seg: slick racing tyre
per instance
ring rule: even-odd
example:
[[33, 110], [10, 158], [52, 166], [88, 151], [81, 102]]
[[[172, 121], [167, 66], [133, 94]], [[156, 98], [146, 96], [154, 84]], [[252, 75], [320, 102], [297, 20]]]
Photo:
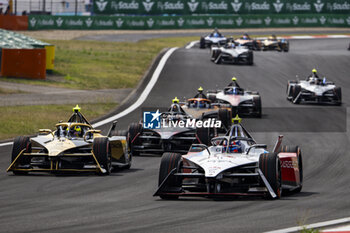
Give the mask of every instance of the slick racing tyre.
[[[32, 152], [32, 148], [30, 140], [30, 138], [25, 136], [20, 136], [15, 138], [13, 145], [11, 158], [11, 162], [13, 162], [17, 157], [22, 150], [24, 150], [23, 154], [24, 153], [30, 153]], [[17, 159], [16, 164], [22, 166], [30, 166], [31, 158], [32, 157], [22, 155]], [[18, 175], [23, 175], [29, 173], [25, 171], [13, 171], [13, 174]]]
[[131, 123], [128, 130], [128, 141], [131, 151], [132, 156], [136, 156], [140, 155], [140, 152], [135, 150], [134, 147], [135, 145], [139, 145], [141, 142], [139, 138], [137, 137], [141, 134], [142, 130], [142, 125], [138, 123]]
[[203, 49], [206, 47], [205, 44], [205, 40], [202, 36], [200, 39], [200, 48]]
[[337, 105], [341, 105], [342, 103], [342, 95], [341, 88], [339, 87], [335, 87], [334, 90], [335, 95], [337, 98], [336, 106]]
[[292, 99], [293, 103], [298, 104], [299, 104], [301, 100], [300, 96], [299, 98], [297, 98], [299, 94], [301, 91], [301, 86], [299, 85], [294, 85], [292, 89]]
[[301, 150], [299, 146], [281, 146], [280, 152], [295, 153], [297, 154], [298, 166], [300, 180], [300, 184], [299, 187], [291, 191], [293, 193], [297, 193], [301, 191], [302, 190], [303, 182], [303, 172], [302, 155]]
[[231, 123], [232, 122], [231, 117], [232, 119], [231, 115], [230, 111], [229, 111], [226, 109], [219, 109], [218, 114], [218, 119], [221, 120], [221, 121], [223, 125], [226, 130], [230, 129]]
[[93, 142], [93, 154], [95, 155], [96, 159], [100, 165], [105, 171], [106, 172], [101, 174], [103, 175], [109, 175], [111, 172], [112, 167], [111, 150], [109, 141], [107, 137], [98, 137], [100, 138], [95, 138]]
[[251, 51], [249, 51], [249, 55], [247, 63], [249, 65], [253, 65], [253, 60], [254, 60], [253, 56], [253, 52]]
[[[175, 168], [176, 168], [176, 172], [180, 170], [181, 162], [181, 154], [177, 153], [164, 153], [162, 156], [159, 172], [159, 176], [158, 185], [159, 187], [167, 177], [170, 172]], [[178, 178], [174, 176], [170, 176], [167, 181], [166, 185], [164, 187], [165, 192], [168, 188], [168, 190], [172, 188], [177, 188], [181, 187], [181, 179]], [[163, 199], [178, 199], [178, 196], [174, 195], [161, 195], [159, 196]]]
[[214, 129], [210, 128], [199, 127], [201, 128], [196, 128], [196, 135], [199, 140], [199, 143], [207, 145], [209, 145], [211, 144], [211, 140], [214, 136]]
[[[281, 170], [281, 166], [279, 158], [277, 154], [278, 153], [264, 153], [260, 155], [259, 160], [259, 168], [262, 172], [273, 190], [277, 196], [276, 198], [280, 198], [282, 193], [282, 183]], [[268, 199], [272, 199], [272, 197], [268, 191], [267, 197]], [[264, 185], [263, 183], [262, 181], [262, 185]]]
[[261, 101], [261, 97], [253, 97], [254, 108], [255, 116], [256, 117], [261, 118], [262, 116], [262, 110]]

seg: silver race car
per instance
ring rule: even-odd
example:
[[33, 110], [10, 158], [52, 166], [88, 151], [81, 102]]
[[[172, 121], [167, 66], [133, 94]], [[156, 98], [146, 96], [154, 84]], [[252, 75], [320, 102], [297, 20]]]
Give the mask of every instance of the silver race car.
[[242, 64], [253, 65], [253, 51], [249, 50], [248, 47], [244, 46], [236, 46], [234, 42], [230, 42], [222, 46], [218, 47], [216, 46], [212, 46], [211, 49], [211, 61], [217, 64], [224, 63], [238, 64]]
[[205, 36], [200, 38], [200, 48], [204, 49], [205, 48], [209, 47], [209, 48], [213, 45], [223, 45], [226, 43], [227, 39], [227, 38], [220, 33], [216, 28], [213, 32]]
[[271, 152], [267, 151], [267, 146], [264, 144], [257, 144], [253, 138], [240, 123], [240, 119], [236, 117], [232, 126], [225, 136], [212, 138], [212, 146], [197, 144], [192, 145], [187, 154], [167, 153], [163, 154], [160, 166], [158, 189], [153, 196], [159, 196], [163, 199], [176, 199], [180, 196], [199, 196], [212, 198], [237, 196], [259, 195], [264, 196], [269, 199], [281, 198], [282, 189], [290, 193], [295, 192], [300, 192], [302, 188], [303, 176], [301, 151], [298, 146], [281, 146], [283, 136], [279, 136], [273, 149]]
[[232, 116], [238, 114], [242, 116], [249, 117], [261, 117], [262, 113], [261, 98], [258, 92], [254, 91], [245, 90], [239, 86], [235, 77], [233, 77], [231, 83], [226, 87], [222, 90], [212, 91], [208, 91], [207, 94], [208, 98], [214, 103], [226, 104], [231, 107]]
[[288, 81], [287, 88], [287, 99], [291, 101], [292, 103], [297, 104], [304, 102], [305, 103], [317, 103], [330, 104], [341, 105], [342, 101], [342, 95], [340, 87], [336, 87], [334, 83], [326, 80], [326, 78], [321, 79], [317, 76], [315, 68], [313, 71], [313, 75], [309, 76], [306, 80], [298, 80]]

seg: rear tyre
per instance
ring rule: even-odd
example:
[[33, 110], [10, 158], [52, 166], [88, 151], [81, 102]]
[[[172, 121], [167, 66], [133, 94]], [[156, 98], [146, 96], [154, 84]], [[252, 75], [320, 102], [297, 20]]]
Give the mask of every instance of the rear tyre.
[[98, 137], [100, 138], [95, 138], [93, 142], [93, 152], [97, 160], [100, 165], [105, 171], [106, 172], [101, 174], [103, 175], [108, 175], [111, 173], [112, 167], [111, 150], [109, 141], [107, 137]]
[[[275, 198], [280, 198], [282, 193], [282, 183], [281, 170], [281, 166], [279, 158], [277, 154], [278, 153], [265, 153], [260, 155], [259, 160], [259, 168], [262, 172], [266, 178], [272, 189], [275, 193], [278, 196]], [[272, 199], [272, 197], [269, 192], [267, 196], [268, 199]]]
[[138, 123], [131, 123], [128, 130], [128, 141], [130, 148], [132, 156], [136, 156], [140, 155], [140, 152], [135, 150], [134, 146], [139, 144], [141, 143], [139, 138], [137, 137], [141, 134], [142, 130], [142, 125]]
[[203, 49], [205, 48], [205, 40], [202, 36], [200, 39], [200, 48]]
[[[177, 172], [180, 168], [181, 154], [177, 153], [164, 153], [162, 156], [159, 172], [159, 175], [158, 186], [160, 186], [166, 178], [171, 171], [175, 168], [177, 169]], [[167, 185], [163, 188], [166, 190], [170, 188], [177, 188], [181, 187], [181, 179], [178, 178], [174, 176], [171, 176], [167, 181]], [[169, 200], [170, 199], [178, 199], [178, 196], [174, 195], [160, 195], [160, 198]]]
[[299, 146], [282, 146], [280, 150], [280, 152], [295, 153], [297, 154], [298, 166], [299, 171], [300, 183], [299, 187], [296, 189], [292, 190], [293, 193], [297, 193], [301, 191], [302, 190], [303, 182], [303, 170], [302, 155], [301, 150]]
[[260, 96], [258, 97], [253, 97], [254, 108], [255, 116], [256, 117], [261, 118], [262, 116], [262, 110], [261, 97]]
[[199, 140], [199, 143], [206, 144], [204, 145], [209, 145], [211, 144], [211, 140], [214, 136], [214, 130], [211, 128], [206, 128], [202, 127], [200, 128], [196, 128], [196, 135]]
[[221, 121], [223, 125], [226, 129], [227, 131], [230, 128], [232, 120], [230, 119], [232, 118], [230, 113], [231, 112], [226, 109], [219, 109], [218, 113], [218, 117]]
[[253, 52], [251, 51], [250, 50], [247, 64], [249, 65], [253, 65]]
[[337, 105], [341, 105], [342, 103], [342, 95], [341, 88], [339, 87], [335, 87], [334, 90], [335, 94], [337, 98], [336, 106]]
[[[24, 150], [24, 153], [30, 153], [32, 152], [32, 148], [30, 140], [30, 138], [25, 136], [19, 136], [15, 138], [13, 145], [11, 159], [11, 163], [15, 160], [21, 151]], [[22, 155], [22, 156], [17, 159], [16, 164], [22, 166], [30, 165], [31, 159], [31, 157]], [[23, 171], [13, 171], [13, 174], [16, 175], [24, 175], [28, 173], [29, 172]]]

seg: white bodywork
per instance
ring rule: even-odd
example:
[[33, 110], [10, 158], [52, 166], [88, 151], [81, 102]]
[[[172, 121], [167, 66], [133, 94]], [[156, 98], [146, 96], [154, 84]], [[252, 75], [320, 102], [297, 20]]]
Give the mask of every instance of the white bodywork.
[[262, 148], [252, 148], [247, 155], [246, 153], [248, 150], [249, 146], [246, 141], [241, 141], [242, 145], [242, 149], [243, 153], [223, 153], [223, 146], [212, 146], [207, 149], [211, 152], [210, 153], [206, 150], [196, 153], [189, 153], [183, 156], [184, 159], [189, 161], [199, 166], [204, 169], [206, 177], [210, 177], [214, 178], [222, 172], [228, 169], [238, 166], [251, 163], [258, 162], [260, 154], [268, 152]]
[[205, 37], [205, 40], [210, 41], [215, 44], [219, 43], [220, 42], [226, 42], [227, 39], [224, 37], [213, 37], [208, 35], [208, 36]]
[[233, 106], [237, 106], [242, 102], [249, 100], [253, 100], [253, 96], [254, 97], [259, 95], [255, 95], [249, 94], [245, 91], [243, 95], [227, 94], [224, 93], [224, 91], [221, 91], [217, 93], [216, 97], [217, 99], [226, 101], [232, 105]]
[[301, 80], [299, 84], [300, 85], [302, 89], [315, 93], [315, 95], [320, 96], [322, 96], [324, 92], [331, 90], [332, 90], [336, 87], [335, 86], [334, 84], [325, 85], [321, 85], [311, 84], [310, 81]]
[[230, 55], [235, 58], [244, 53], [248, 52], [250, 50], [247, 47], [243, 46], [239, 46], [232, 48], [228, 48], [220, 47], [212, 48], [212, 53], [215, 50], [219, 50], [223, 53], [229, 54]]

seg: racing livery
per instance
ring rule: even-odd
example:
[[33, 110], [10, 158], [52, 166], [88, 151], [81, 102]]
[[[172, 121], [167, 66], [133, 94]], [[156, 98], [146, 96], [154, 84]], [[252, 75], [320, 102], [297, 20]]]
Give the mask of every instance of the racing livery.
[[252, 39], [248, 34], [244, 34], [243, 36], [234, 40], [236, 44], [237, 45], [242, 46], [246, 46], [248, 49], [253, 50], [257, 50], [257, 51], [261, 50], [261, 41], [259, 40]]
[[274, 35], [271, 36], [263, 40], [260, 40], [260, 45], [262, 50], [264, 51], [271, 50], [275, 50], [280, 52], [285, 51], [283, 52], [288, 52], [289, 50], [289, 41], [285, 39], [281, 38], [278, 38]]
[[16, 175], [26, 174], [29, 172], [50, 172], [54, 173], [63, 172], [93, 172], [100, 174], [109, 175], [114, 167], [130, 168], [132, 159], [125, 136], [113, 136], [115, 133], [116, 122], [114, 122], [109, 132], [108, 136], [101, 135], [100, 130], [94, 129], [81, 112], [78, 104], [73, 110], [73, 114], [67, 122], [61, 122], [56, 125], [56, 130], [44, 129], [39, 130], [39, 135], [33, 138], [22, 136], [15, 138], [13, 146], [11, 163], [7, 171], [11, 171]]
[[211, 61], [217, 64], [223, 63], [242, 64], [253, 65], [253, 52], [250, 50], [245, 46], [236, 46], [234, 42], [230, 42], [221, 47], [213, 46], [211, 48]]
[[326, 80], [326, 78], [321, 79], [317, 77], [313, 76], [309, 76], [306, 80], [298, 80], [288, 81], [287, 88], [287, 99], [295, 104], [304, 103], [317, 103], [330, 104], [341, 105], [342, 101], [342, 95], [340, 87], [336, 87], [334, 83]]
[[227, 38], [220, 33], [219, 33], [217, 29], [216, 28], [213, 32], [205, 36], [200, 38], [200, 47], [201, 49], [209, 47], [209, 48], [213, 45], [223, 45], [226, 43], [227, 39]]
[[[142, 154], [151, 155], [161, 155], [165, 152], [174, 152], [183, 153], [187, 151], [193, 143], [209, 144], [211, 138], [217, 134], [216, 130], [212, 127], [205, 128], [203, 127], [198, 128], [192, 125], [186, 128], [178, 123], [196, 120], [195, 118], [185, 112], [180, 105], [178, 99], [176, 98], [168, 111], [160, 114], [160, 128], [148, 128], [144, 127], [143, 122], [135, 123], [130, 124], [128, 131], [128, 138], [132, 154], [135, 156]], [[211, 118], [211, 114], [208, 114], [208, 120], [215, 120]], [[201, 117], [203, 120], [207, 117]]]
[[207, 92], [208, 98], [214, 103], [219, 103], [231, 107], [232, 115], [239, 114], [240, 116], [251, 117], [261, 117], [262, 115], [261, 98], [258, 92], [254, 91], [245, 90], [238, 85], [234, 76], [233, 82], [223, 89], [225, 90], [209, 91]]
[[283, 136], [279, 136], [273, 150], [269, 152], [265, 144], [257, 144], [253, 138], [240, 123], [240, 119], [237, 116], [232, 127], [225, 136], [212, 138], [212, 146], [197, 144], [192, 145], [188, 153], [182, 155], [177, 153], [165, 153], [162, 158], [159, 171], [158, 189], [153, 196], [159, 196], [163, 199], [176, 199], [181, 196], [225, 197], [247, 195], [260, 195], [270, 199], [280, 198], [283, 190], [290, 192], [301, 192], [303, 181], [303, 173], [301, 151], [298, 146], [281, 146]]

